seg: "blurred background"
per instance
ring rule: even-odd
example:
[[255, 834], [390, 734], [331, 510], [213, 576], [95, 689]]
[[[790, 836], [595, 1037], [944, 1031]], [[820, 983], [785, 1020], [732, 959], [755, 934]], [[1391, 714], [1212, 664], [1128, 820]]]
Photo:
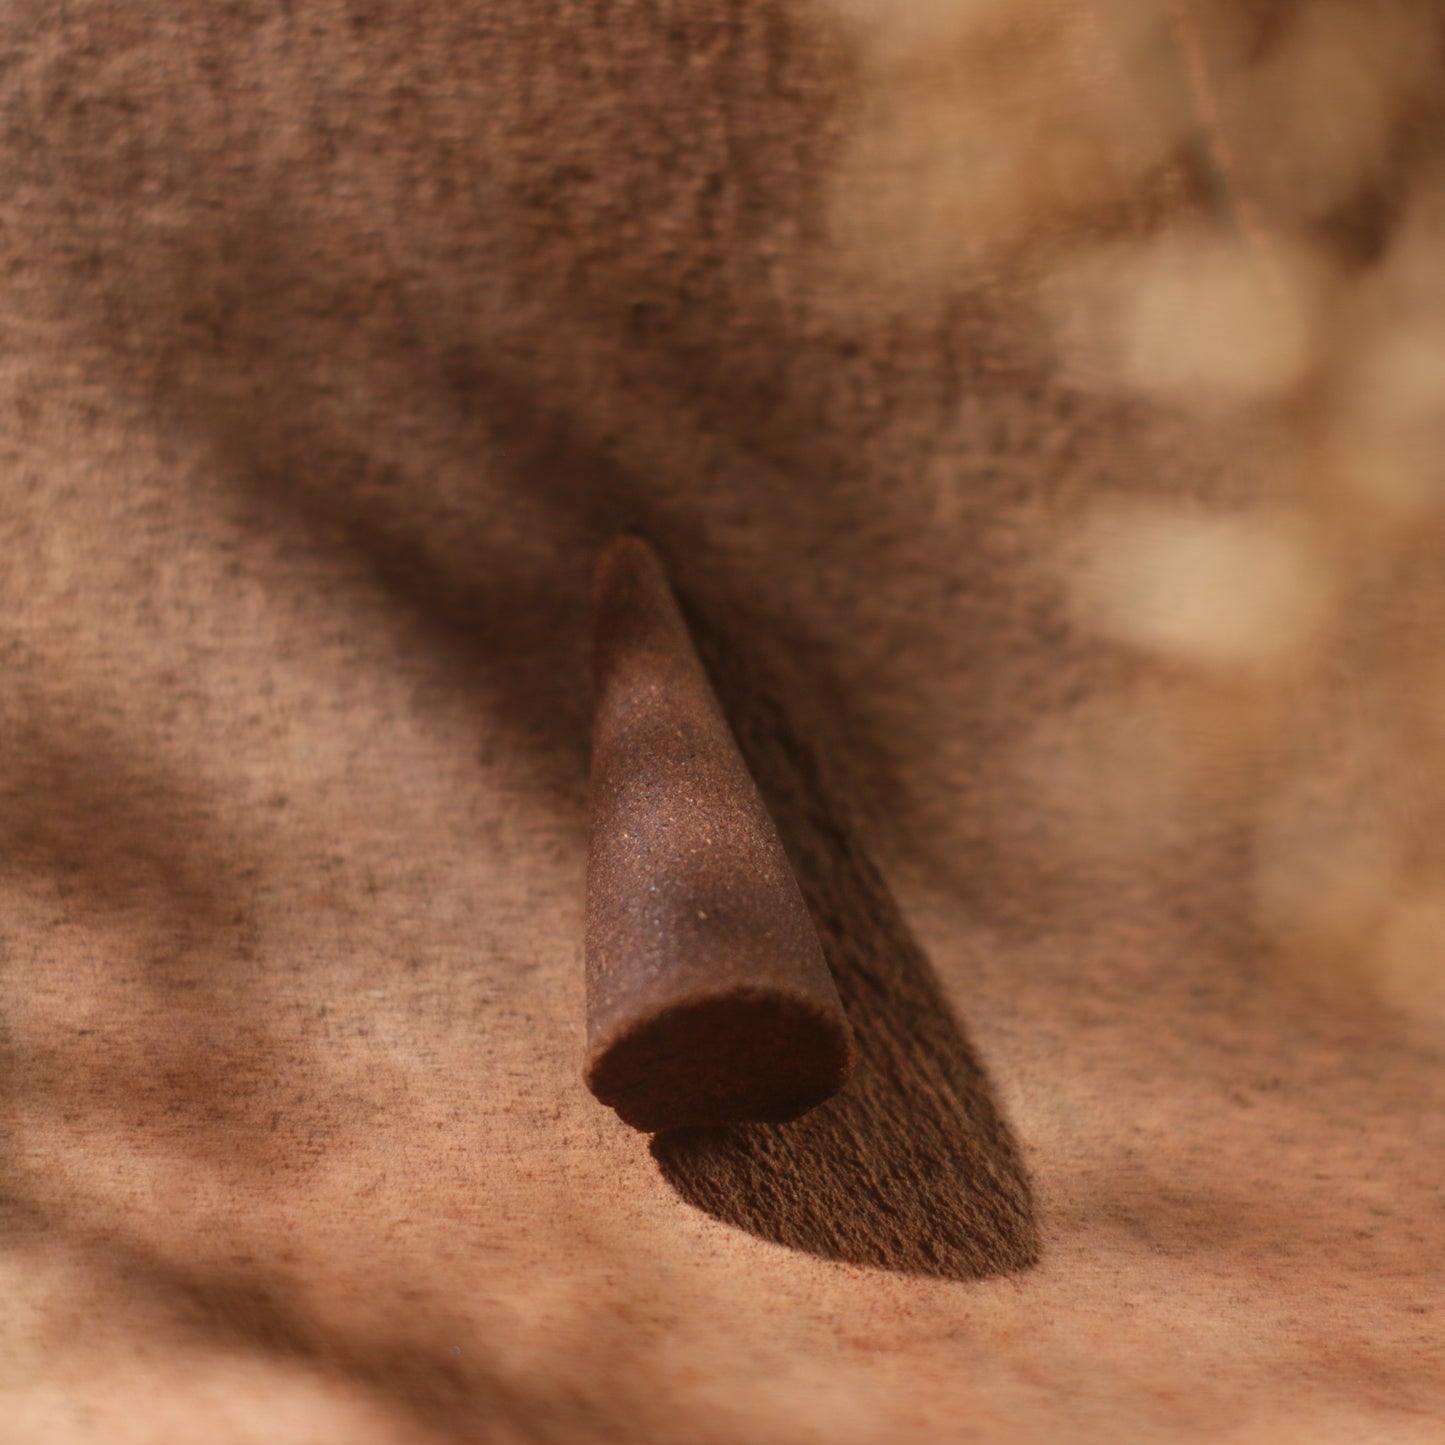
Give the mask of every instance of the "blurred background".
[[1335, 996], [1364, 997], [1445, 1025], [1445, 224], [1445, 94], [1440, 7], [1411, 0], [1100, 0], [1062, 6], [1049, 0], [836, 0], [856, 39], [863, 116], [833, 182], [832, 213], [854, 296], [884, 306], [971, 282], [1018, 299], [1069, 386], [1176, 415], [1231, 474], [1208, 506], [1163, 474], [1153, 488], [1123, 476], [1060, 517], [1054, 561], [1078, 625], [1144, 662], [1112, 706], [1099, 699], [1034, 741], [1033, 778], [1064, 844], [1146, 858], [1174, 819], [1203, 811], [1246, 820], [1251, 835], [1255, 917], [1279, 962]]

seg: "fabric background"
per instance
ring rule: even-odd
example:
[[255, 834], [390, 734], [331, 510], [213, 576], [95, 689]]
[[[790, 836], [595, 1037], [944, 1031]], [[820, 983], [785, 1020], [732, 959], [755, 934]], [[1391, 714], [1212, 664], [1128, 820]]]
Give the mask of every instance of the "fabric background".
[[[1125, 236], [1214, 204], [1197, 156], [1168, 144], [1117, 200], [1092, 196], [955, 285], [911, 292], [837, 259], [828, 189], [870, 113], [858, 58], [837, 15], [799, 3], [652, 0], [290, 4], [15, 0], [0, 20], [0, 546], [0, 943], [4, 1065], [0, 1078], [0, 1438], [8, 1442], [228, 1441], [1302, 1441], [1438, 1440], [1442, 1405], [1438, 1048], [1388, 1015], [1322, 1000], [1270, 966], [1250, 920], [1248, 837], [1233, 818], [1185, 814], [1135, 848], [1068, 847], [1068, 801], [1042, 804], [1020, 759], [1081, 705], [1134, 687], [1139, 663], [1078, 626], [1042, 557], [1100, 486], [1208, 503], [1249, 488], [1249, 433], [1069, 384], [1043, 350], [1011, 278], [1063, 225]], [[784, 1133], [662, 1142], [650, 1150], [580, 1085], [590, 558], [619, 527], [644, 530], [669, 563], [825, 929], [870, 1051], [863, 1095]], [[1104, 63], [1075, 80], [1112, 94]]]

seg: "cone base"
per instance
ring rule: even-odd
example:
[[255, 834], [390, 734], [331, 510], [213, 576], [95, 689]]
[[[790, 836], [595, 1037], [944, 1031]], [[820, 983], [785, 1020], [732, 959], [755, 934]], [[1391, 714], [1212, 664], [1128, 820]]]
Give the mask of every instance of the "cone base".
[[586, 1071], [586, 1083], [597, 1098], [614, 1109], [625, 1122], [642, 1132], [746, 1122], [787, 1122], [835, 1095], [846, 1080], [851, 1066], [850, 1039], [837, 1020], [787, 996], [762, 994], [693, 1001], [665, 1010], [593, 1050]]

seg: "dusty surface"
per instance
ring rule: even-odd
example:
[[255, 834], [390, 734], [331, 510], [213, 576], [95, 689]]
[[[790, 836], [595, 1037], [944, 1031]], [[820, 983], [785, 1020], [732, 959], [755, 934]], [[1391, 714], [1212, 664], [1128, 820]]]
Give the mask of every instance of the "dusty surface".
[[[822, 256], [822, 189], [861, 114], [856, 67], [830, 16], [790, 4], [53, 4], [16, 0], [0, 25], [0, 265], [3, 1067], [0, 1437], [8, 1441], [829, 1441], [1428, 1441], [1444, 1437], [1440, 1054], [1427, 1035], [1383, 1015], [1322, 1005], [1269, 969], [1251, 924], [1246, 835], [1201, 813], [1133, 850], [1064, 846], [1075, 819], [1022, 762], [1135, 677], [1132, 658], [1080, 631], [1039, 557], [1079, 499], [1104, 486], [1208, 500], [1249, 484], [1228, 428], [1186, 435], [1160, 414], [1054, 381], [1001, 287], [856, 301]], [[589, 577], [596, 545], [627, 525], [653, 536], [713, 647], [721, 692], [818, 900], [836, 899], [835, 945], [856, 950], [846, 998], [883, 1081], [831, 1134], [755, 1136], [657, 1156], [581, 1086]], [[1142, 226], [1195, 193], [1169, 156], [1109, 226]]]

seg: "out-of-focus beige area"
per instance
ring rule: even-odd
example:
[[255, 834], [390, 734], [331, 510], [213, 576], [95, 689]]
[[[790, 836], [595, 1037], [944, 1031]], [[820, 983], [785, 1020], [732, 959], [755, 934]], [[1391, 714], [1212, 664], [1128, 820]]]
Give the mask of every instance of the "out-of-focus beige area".
[[[1120, 476], [1059, 515], [1061, 560], [1079, 626], [1155, 663], [1139, 695], [1089, 707], [1080, 727], [1047, 719], [1037, 775], [1081, 847], [1150, 848], [1151, 831], [1183, 809], [1240, 817], [1253, 833], [1256, 922], [1283, 959], [1316, 985], [1415, 1014], [1435, 1028], [1445, 1021], [1445, 887], [1438, 778], [1445, 778], [1445, 694], [1440, 660], [1445, 418], [1445, 167], [1441, 162], [1441, 23], [1431, 5], [1217, 4], [1110, 0], [1088, 5], [953, 3], [896, 6], [849, 0], [844, 9], [858, 29], [868, 120], [854, 132], [832, 183], [837, 232], [859, 273], [940, 296], [967, 279], [1013, 278], [1072, 387], [1157, 408], [1227, 442], [1220, 464], [1236, 481], [1216, 497], [1179, 496], [1167, 477]], [[1182, 191], [1181, 166], [1205, 202], [1122, 231], [1106, 218]]]
[[[1441, 1183], [1445, 967], [1442, 421], [1445, 417], [1445, 54], [1436, 6], [1392, 0], [665, 0], [287, 4], [17, 0], [0, 19], [0, 1436], [3, 1442], [899, 1441], [1427, 1442], [1445, 1429]], [[723, 695], [789, 841], [866, 1047], [858, 1088], [796, 1126], [647, 1145], [580, 1086], [590, 560], [621, 527], [653, 539], [705, 633]]]

